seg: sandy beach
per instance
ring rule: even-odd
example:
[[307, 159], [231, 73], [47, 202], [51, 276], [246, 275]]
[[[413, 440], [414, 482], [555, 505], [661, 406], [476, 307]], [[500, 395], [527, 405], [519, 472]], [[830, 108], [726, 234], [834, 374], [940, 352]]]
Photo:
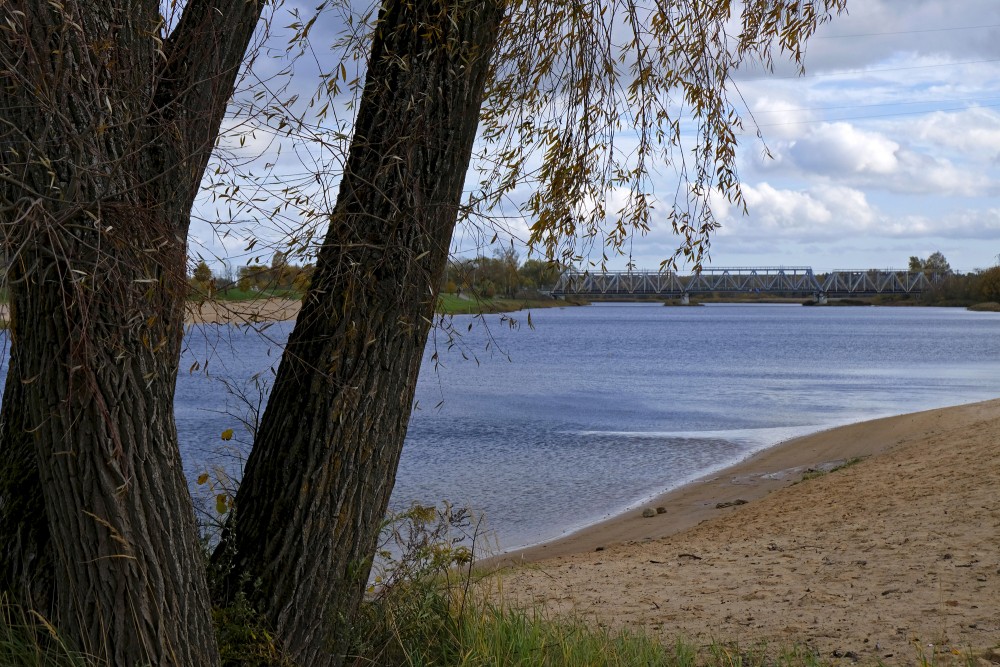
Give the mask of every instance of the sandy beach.
[[[266, 299], [243, 301], [221, 301], [187, 302], [186, 324], [213, 323], [211, 324], [226, 323], [241, 324], [291, 320], [295, 319], [301, 307], [301, 300], [270, 298]], [[8, 304], [0, 304], [0, 321], [7, 321], [9, 312]]]
[[186, 320], [188, 324], [203, 323], [217, 324], [222, 323], [242, 324], [292, 320], [296, 318], [301, 307], [301, 300], [292, 299], [271, 298], [247, 301], [217, 301], [189, 302]]
[[[954, 656], [956, 651], [975, 650], [982, 665], [1000, 663], [1000, 399], [845, 426], [783, 443], [726, 470], [655, 499], [643, 507], [560, 540], [504, 556], [501, 581], [506, 599], [614, 627], [642, 628], [669, 641], [681, 635], [697, 644], [737, 641], [740, 645], [805, 646], [836, 662], [913, 664], [923, 656]], [[641, 516], [645, 506], [663, 512], [648, 518]]]

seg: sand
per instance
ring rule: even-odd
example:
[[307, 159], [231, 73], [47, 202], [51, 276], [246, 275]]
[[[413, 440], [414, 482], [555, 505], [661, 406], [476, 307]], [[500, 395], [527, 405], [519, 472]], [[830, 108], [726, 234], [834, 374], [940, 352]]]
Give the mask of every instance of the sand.
[[[301, 306], [301, 300], [270, 298], [266, 299], [243, 301], [220, 301], [188, 302], [186, 320], [187, 324], [210, 323], [227, 323], [242, 324], [292, 320], [296, 318]], [[0, 321], [7, 321], [9, 312], [8, 304], [0, 304]]]
[[[640, 509], [558, 541], [506, 556], [504, 562], [526, 562], [501, 572], [506, 598], [614, 627], [643, 628], [670, 641], [680, 635], [700, 645], [715, 641], [809, 647], [835, 662], [911, 664], [923, 656], [975, 649], [983, 663], [1000, 662], [1000, 465], [1000, 399], [850, 425], [784, 443], [723, 472], [651, 501], [649, 507], [663, 506], [667, 512], [643, 519]], [[807, 468], [828, 469], [857, 456], [860, 462], [803, 480]], [[748, 502], [718, 509], [717, 503]]]
[[292, 299], [271, 298], [246, 301], [221, 301], [189, 302], [186, 321], [190, 324], [195, 323], [227, 323], [242, 324], [292, 320], [296, 318], [301, 307], [301, 301]]

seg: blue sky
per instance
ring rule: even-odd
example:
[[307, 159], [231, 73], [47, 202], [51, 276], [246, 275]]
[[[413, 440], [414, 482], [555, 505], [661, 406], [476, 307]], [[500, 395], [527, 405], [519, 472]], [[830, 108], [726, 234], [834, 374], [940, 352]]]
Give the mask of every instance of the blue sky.
[[[735, 76], [740, 94], [749, 107], [739, 155], [744, 194], [750, 210], [747, 217], [718, 200], [714, 209], [723, 226], [712, 239], [712, 266], [811, 266], [815, 269], [905, 267], [909, 256], [942, 251], [955, 269], [967, 271], [1000, 263], [1000, 4], [994, 0], [861, 0], [849, 3], [848, 13], [821, 27], [808, 46], [805, 77], [796, 77], [790, 66], [777, 61], [774, 73], [750, 69]], [[255, 227], [262, 240], [252, 252], [246, 253], [248, 231], [237, 226], [226, 239], [203, 222], [194, 223], [192, 251], [208, 258], [229, 256], [232, 264], [244, 264], [259, 255], [269, 259], [268, 240], [279, 242], [282, 229], [294, 220], [278, 220]], [[673, 251], [676, 241], [660, 216], [649, 233], [631, 243], [632, 261], [639, 267], [654, 268]], [[228, 140], [237, 155], [257, 151], [261, 163], [287, 164], [294, 153], [286, 147], [278, 158], [276, 145], [258, 134], [243, 148]], [[459, 232], [455, 246], [467, 253], [482, 249], [479, 235]], [[228, 219], [226, 209], [205, 203], [204, 197], [196, 212], [207, 218]], [[339, 156], [332, 150], [326, 183], [334, 196]], [[526, 235], [527, 220], [515, 220], [510, 227], [516, 243]], [[294, 83], [307, 95], [316, 81], [306, 72]], [[658, 192], [673, 193], [677, 184], [665, 177], [655, 183]], [[335, 109], [339, 118], [350, 119], [350, 109]], [[317, 51], [317, 60], [334, 57], [327, 51]], [[764, 136], [764, 144], [755, 135], [754, 120]], [[288, 174], [302, 172], [301, 166], [287, 166]], [[264, 61], [262, 70], [279, 68]], [[349, 121], [341, 121], [341, 130], [349, 130]], [[624, 268], [625, 258], [611, 263]]]
[[741, 150], [744, 188], [751, 211], [747, 218], [717, 206], [724, 225], [712, 244], [713, 265], [811, 265], [817, 269], [905, 266], [910, 254], [924, 257], [939, 249], [957, 269], [966, 270], [998, 264], [1000, 237], [1000, 2], [867, 0], [848, 4], [849, 13], [822, 27], [808, 47], [805, 78], [789, 78], [786, 71], [767, 79], [750, 75], [739, 85], [775, 159], [761, 159], [761, 145], [751, 137]]

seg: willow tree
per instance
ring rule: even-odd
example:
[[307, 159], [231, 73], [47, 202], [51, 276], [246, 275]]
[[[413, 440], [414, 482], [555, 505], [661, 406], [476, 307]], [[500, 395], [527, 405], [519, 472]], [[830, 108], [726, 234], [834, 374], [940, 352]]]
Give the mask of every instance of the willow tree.
[[[373, 545], [395, 474], [433, 306], [457, 217], [488, 213], [527, 182], [534, 188], [523, 211], [534, 220], [530, 243], [552, 256], [578, 253], [578, 240], [614, 250], [651, 224], [650, 170], [671, 165], [681, 185], [668, 213], [686, 258], [700, 262], [715, 224], [707, 204], [714, 191], [741, 205], [735, 166], [737, 115], [728, 99], [732, 74], [740, 64], [784, 50], [797, 62], [805, 39], [843, 0], [751, 0], [744, 4], [680, 0], [667, 4], [477, 0], [383, 0], [373, 31], [362, 36], [372, 48], [349, 156], [310, 290], [280, 367], [218, 563], [229, 566], [224, 595], [243, 590], [268, 618], [289, 651], [305, 664], [337, 663], [366, 579]], [[186, 241], [190, 210], [261, 7], [252, 0], [188, 0], [178, 21], [161, 19], [156, 1], [6, 0], [0, 3], [0, 201], [11, 310], [11, 357], [0, 422], [0, 584], [58, 625], [73, 643], [115, 664], [209, 664], [217, 661], [209, 625], [209, 606], [187, 488], [181, 473], [172, 408], [182, 326]], [[481, 185], [462, 195], [478, 129], [483, 153], [475, 155]], [[606, 210], [612, 192], [627, 193], [621, 211]]]
[[[228, 570], [223, 596], [242, 591], [267, 617], [296, 660], [311, 665], [339, 663], [347, 647], [351, 618], [361, 598], [401, 452], [417, 376], [454, 228], [460, 216], [487, 215], [526, 182], [533, 187], [523, 209], [533, 222], [529, 244], [551, 257], [573, 257], [596, 240], [599, 255], [619, 251], [630, 236], [650, 229], [653, 201], [650, 172], [667, 167], [676, 169], [679, 187], [665, 214], [679, 237], [680, 251], [665, 264], [684, 258], [697, 266], [704, 258], [715, 222], [708, 204], [713, 192], [742, 207], [735, 154], [740, 118], [729, 99], [734, 71], [749, 60], [770, 65], [773, 52], [784, 51], [800, 66], [804, 41], [844, 0], [786, 0], [637, 2], [458, 0], [384, 0], [374, 25], [373, 44], [350, 151], [310, 289], [283, 356], [236, 501], [236, 510], [214, 562]], [[479, 187], [462, 194], [479, 128]], [[625, 201], [619, 210], [607, 210], [612, 193]], [[323, 79], [326, 87], [338, 76], [336, 69]]]
[[0, 218], [10, 309], [10, 362], [0, 418], [0, 592], [8, 591], [54, 623], [75, 646], [113, 664], [214, 664], [218, 659], [210, 618], [208, 593], [189, 491], [181, 467], [172, 407], [184, 316], [187, 239], [190, 212], [238, 74], [261, 13], [263, 0], [189, 0], [179, 17], [155, 0], [3, 0], [0, 4]]

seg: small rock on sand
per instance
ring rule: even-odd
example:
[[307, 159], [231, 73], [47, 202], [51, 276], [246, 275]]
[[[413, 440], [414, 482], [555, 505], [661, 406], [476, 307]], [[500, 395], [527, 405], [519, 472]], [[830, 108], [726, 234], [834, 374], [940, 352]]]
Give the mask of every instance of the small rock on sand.
[[643, 510], [642, 515], [644, 518], [648, 518], [656, 516], [657, 512], [655, 509], [647, 507]]

